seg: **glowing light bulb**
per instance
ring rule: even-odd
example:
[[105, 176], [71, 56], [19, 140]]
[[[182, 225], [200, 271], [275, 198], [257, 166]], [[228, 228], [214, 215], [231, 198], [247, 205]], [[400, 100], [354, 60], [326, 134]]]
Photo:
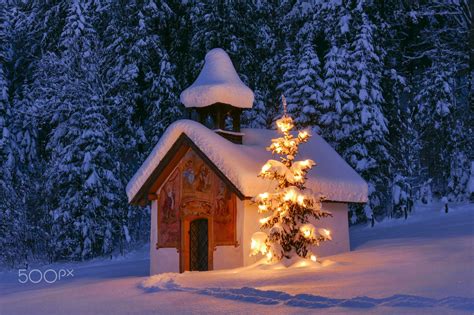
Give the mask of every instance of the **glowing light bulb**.
[[299, 138], [304, 139], [306, 139], [309, 135], [307, 131], [300, 131], [299, 134]]
[[311, 164], [311, 160], [307, 159], [307, 160], [302, 161], [301, 165], [302, 163], [302, 167], [303, 166], [306, 168], [310, 166]]
[[262, 173], [266, 173], [271, 167], [271, 164], [267, 163], [262, 167], [261, 171]]
[[262, 224], [268, 223], [267, 222], [269, 221], [269, 217], [265, 217], [267, 218], [263, 218], [258, 221]]
[[264, 255], [266, 254], [268, 250], [266, 242], [267, 242], [267, 234], [263, 232], [256, 232], [252, 235], [251, 242], [251, 256], [256, 255], [260, 253]]
[[259, 211], [262, 212], [267, 211], [267, 206], [263, 204], [262, 204], [258, 206]]
[[315, 229], [313, 225], [309, 223], [307, 224], [305, 224], [299, 228], [300, 232], [303, 236], [303, 237], [308, 238], [313, 238], [314, 236], [314, 231]]
[[290, 191], [287, 191], [284, 197], [284, 201], [295, 200], [296, 196], [296, 193], [292, 190], [288, 190]]
[[267, 259], [270, 260], [271, 260], [273, 256], [272, 253], [273, 252], [268, 252], [266, 255]]
[[318, 228], [318, 233], [326, 239], [332, 240], [331, 234], [330, 230], [322, 228], [320, 228], [319, 230]]
[[284, 133], [285, 133], [293, 128], [293, 120], [289, 117], [285, 116], [280, 119], [279, 118], [276, 122], [278, 129]]
[[251, 248], [252, 250], [256, 250], [258, 248], [258, 244], [256, 240], [252, 239], [251, 242]]
[[314, 262], [318, 261], [317, 260], [317, 257], [316, 256], [312, 254], [310, 257], [310, 259]]
[[259, 194], [259, 197], [262, 199], [267, 199], [269, 196], [268, 192], [263, 193]]
[[303, 205], [304, 205], [304, 199], [305, 199], [303, 195], [299, 195], [297, 198], [297, 200], [298, 204]]

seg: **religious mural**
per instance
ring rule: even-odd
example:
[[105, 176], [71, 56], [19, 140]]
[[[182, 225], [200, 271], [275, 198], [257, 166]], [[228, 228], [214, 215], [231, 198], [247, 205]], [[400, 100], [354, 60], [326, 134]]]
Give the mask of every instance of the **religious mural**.
[[216, 244], [225, 245], [234, 245], [235, 241], [235, 217], [236, 213], [234, 197], [230, 192], [226, 185], [220, 180], [217, 186], [217, 192], [214, 210], [214, 240]]
[[235, 195], [231, 193], [226, 184], [210, 169], [208, 165], [190, 149], [180, 162], [170, 177], [160, 189], [158, 207], [158, 247], [174, 247], [179, 248], [180, 236], [180, 220], [187, 216], [209, 216], [213, 218], [214, 229], [214, 245], [235, 245], [236, 237], [236, 204]]
[[180, 186], [180, 173], [177, 168], [171, 175], [167, 182], [163, 186], [160, 192], [158, 202], [158, 206], [161, 211], [158, 211], [158, 215], [159, 247], [175, 247], [179, 245], [180, 230], [179, 215]]

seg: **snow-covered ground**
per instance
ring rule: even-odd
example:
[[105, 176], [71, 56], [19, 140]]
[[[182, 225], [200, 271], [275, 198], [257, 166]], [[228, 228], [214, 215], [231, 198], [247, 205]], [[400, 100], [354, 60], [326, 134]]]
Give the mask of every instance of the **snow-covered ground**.
[[63, 279], [55, 283], [19, 284], [17, 273], [9, 272], [0, 273], [0, 314], [122, 314], [229, 313], [240, 314], [275, 313], [376, 314], [474, 314], [474, 204], [453, 206], [448, 215], [441, 211], [442, 205], [422, 206], [406, 221], [402, 220], [381, 222], [374, 227], [359, 227], [351, 230], [352, 252], [324, 258], [319, 265], [286, 268], [278, 265], [259, 265], [227, 271], [195, 272], [180, 274], [166, 274], [148, 278], [148, 262], [146, 248], [119, 260], [100, 260], [84, 263], [42, 266], [40, 270], [67, 268], [74, 268], [74, 277]]

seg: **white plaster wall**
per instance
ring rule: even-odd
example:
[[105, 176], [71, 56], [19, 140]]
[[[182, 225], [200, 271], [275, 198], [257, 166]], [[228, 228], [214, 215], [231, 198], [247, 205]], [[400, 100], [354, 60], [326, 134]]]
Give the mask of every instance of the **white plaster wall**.
[[330, 217], [319, 220], [312, 220], [313, 225], [317, 228], [325, 228], [331, 231], [332, 241], [322, 242], [319, 247], [315, 247], [311, 250], [319, 257], [328, 256], [350, 251], [349, 229], [348, 218], [348, 207], [346, 203], [331, 203], [327, 202], [323, 204], [323, 209], [331, 212], [333, 217]]
[[179, 272], [179, 254], [175, 248], [166, 248], [156, 249], [157, 237], [157, 206], [158, 202], [154, 200], [151, 205], [151, 222], [150, 245], [150, 275], [167, 272]]
[[243, 244], [242, 248], [243, 252], [243, 258], [244, 266], [250, 265], [256, 262], [262, 258], [262, 255], [254, 256], [249, 256], [250, 250], [251, 238], [252, 234], [260, 230], [259, 227], [260, 227], [259, 220], [264, 215], [259, 214], [256, 205], [249, 200], [246, 200], [242, 203], [244, 207], [244, 217], [243, 238]]
[[[232, 246], [218, 246], [214, 252], [213, 260], [214, 266], [214, 270], [225, 269], [229, 269], [239, 267], [243, 265], [243, 259], [242, 240], [244, 220], [244, 212], [243, 201], [237, 199], [236, 218], [236, 238], [238, 243], [238, 247]], [[218, 233], [220, 231], [214, 230], [214, 233]]]
[[236, 268], [242, 266], [242, 251], [240, 247], [230, 246], [217, 246], [214, 252], [213, 261], [213, 269], [215, 270]]

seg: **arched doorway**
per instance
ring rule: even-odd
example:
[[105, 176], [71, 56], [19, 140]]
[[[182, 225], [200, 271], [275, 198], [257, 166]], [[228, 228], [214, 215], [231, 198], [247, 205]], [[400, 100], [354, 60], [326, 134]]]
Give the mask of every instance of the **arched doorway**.
[[189, 235], [189, 265], [191, 271], [205, 271], [209, 270], [209, 249], [209, 236], [208, 229], [209, 231], [208, 220], [205, 218], [199, 218], [201, 219], [196, 219], [190, 222]]

